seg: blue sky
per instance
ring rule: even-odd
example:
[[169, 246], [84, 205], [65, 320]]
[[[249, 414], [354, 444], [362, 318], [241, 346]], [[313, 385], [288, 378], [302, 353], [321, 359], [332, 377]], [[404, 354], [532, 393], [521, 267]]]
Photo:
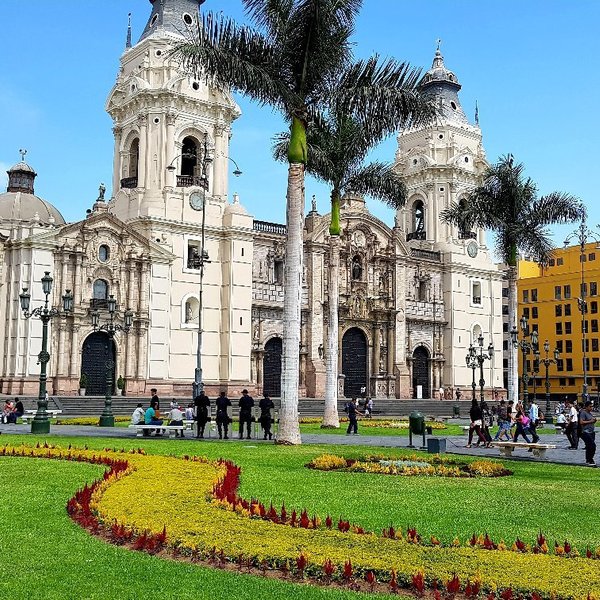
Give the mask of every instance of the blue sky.
[[[477, 100], [485, 148], [490, 162], [509, 152], [526, 165], [527, 173], [537, 182], [541, 194], [555, 190], [567, 191], [579, 196], [589, 208], [591, 226], [600, 222], [600, 207], [592, 177], [597, 168], [591, 141], [597, 137], [594, 114], [600, 92], [596, 66], [598, 61], [597, 25], [600, 20], [600, 1], [517, 0], [468, 2], [464, 0], [435, 0], [428, 2], [410, 2], [402, 0], [364, 0], [355, 35], [357, 57], [377, 52], [429, 69], [438, 37], [447, 67], [454, 70], [463, 86], [460, 96], [463, 107], [472, 121]], [[111, 182], [113, 144], [110, 119], [104, 110], [105, 99], [113, 86], [125, 40], [127, 13], [133, 12], [134, 42], [139, 37], [152, 8], [148, 0], [0, 0], [0, 22], [3, 26], [0, 59], [0, 187], [7, 185], [4, 170], [19, 160], [18, 148], [28, 148], [27, 159], [38, 173], [36, 192], [59, 208], [67, 220], [80, 220], [95, 199], [100, 181]], [[255, 105], [238, 96], [243, 113], [235, 124], [230, 153], [245, 174], [230, 182], [230, 193], [238, 191], [243, 203], [258, 220], [285, 221], [286, 167], [271, 161], [271, 137], [282, 129], [282, 120], [268, 108]], [[241, 0], [207, 0], [203, 7], [243, 19]], [[316, 193], [320, 212], [327, 212], [329, 195], [326, 187], [310, 179], [306, 187], [307, 202]], [[373, 153], [378, 159], [393, 161], [396, 144], [392, 137]], [[368, 204], [373, 212], [391, 224], [390, 212], [373, 201]], [[555, 229], [556, 241], [561, 243], [570, 228]]]

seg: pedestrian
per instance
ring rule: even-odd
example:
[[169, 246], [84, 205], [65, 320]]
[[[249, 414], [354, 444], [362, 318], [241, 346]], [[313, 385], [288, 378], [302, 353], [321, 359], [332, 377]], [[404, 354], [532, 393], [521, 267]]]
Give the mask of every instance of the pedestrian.
[[221, 391], [219, 396], [216, 401], [216, 422], [218, 430], [219, 439], [223, 439], [223, 429], [224, 431], [224, 439], [228, 439], [228, 428], [231, 421], [227, 409], [233, 405], [226, 395], [224, 391]]
[[[510, 428], [511, 430], [511, 421], [509, 417], [509, 409], [504, 399], [501, 399], [498, 406], [497, 410], [498, 430], [494, 438], [494, 441], [499, 441], [501, 436], [505, 436], [506, 441], [511, 441]], [[511, 410], [513, 402], [511, 400], [509, 403]]]
[[575, 407], [573, 402], [568, 398], [565, 403], [565, 407], [566, 427], [565, 432], [569, 441], [569, 445], [568, 449], [576, 450], [578, 447], [578, 427], [579, 421], [577, 409]]
[[160, 403], [159, 398], [157, 394], [157, 389], [155, 388], [151, 388], [150, 393], [151, 391], [151, 397], [150, 404], [152, 407], [152, 403], [156, 403], [156, 408], [160, 410]]
[[462, 394], [462, 393], [459, 388], [457, 388], [455, 393], [456, 397], [456, 401], [460, 401]]
[[485, 447], [489, 447], [489, 443], [482, 432], [483, 418], [482, 410], [478, 404], [477, 400], [473, 397], [471, 407], [469, 413], [471, 422], [470, 422], [467, 448], [471, 448], [474, 433], [477, 433], [478, 439], [477, 447], [481, 443], [483, 443]]
[[485, 438], [488, 443], [492, 441], [492, 438], [489, 430], [493, 422], [493, 418], [491, 413], [488, 407], [487, 402], [483, 401], [481, 402], [482, 420], [482, 432]]
[[372, 417], [374, 404], [372, 398], [368, 398], [366, 402], [364, 414], [367, 418], [371, 419]]
[[196, 438], [203, 438], [206, 424], [209, 420], [210, 399], [206, 395], [203, 390], [195, 397], [194, 402], [197, 428], [196, 433]]
[[239, 401], [239, 438], [242, 439], [244, 432], [244, 424], [246, 424], [247, 435], [247, 439], [251, 439], [252, 410], [255, 404], [253, 398], [248, 394], [248, 390], [244, 389], [242, 392], [242, 396]]
[[513, 438], [513, 442], [517, 443], [519, 435], [520, 435], [524, 438], [526, 443], [531, 443], [526, 434], [531, 433], [529, 428], [530, 418], [526, 415], [522, 409], [518, 409], [515, 419], [516, 425], [516, 430]]
[[539, 441], [539, 437], [536, 430], [539, 422], [539, 407], [534, 397], [531, 403], [529, 409], [529, 429], [531, 432], [533, 439], [533, 443], [537, 443]]
[[140, 424], [144, 422], [145, 412], [143, 408], [142, 403], [138, 403], [137, 406], [132, 415], [132, 425], [136, 425]]
[[347, 430], [346, 435], [352, 435], [350, 434], [358, 435], [357, 415], [359, 412], [357, 409], [357, 399], [353, 397], [350, 402], [347, 402], [345, 406], [344, 411], [348, 414], [349, 422]]
[[[184, 415], [181, 409], [177, 403], [175, 406], [171, 408], [169, 416], [170, 420], [168, 425], [177, 426], [184, 426], [183, 419]], [[178, 437], [178, 434], [181, 433], [181, 437], [184, 438], [184, 433], [182, 429], [181, 432], [175, 430], [175, 437]], [[173, 401], [171, 404], [173, 405]]]
[[259, 403], [259, 407], [261, 411], [259, 419], [262, 428], [265, 440], [268, 438], [270, 441], [272, 438], [271, 425], [272, 425], [273, 419], [271, 411], [276, 407], [268, 394], [264, 394], [263, 400], [262, 398]]
[[193, 421], [194, 419], [194, 406], [193, 402], [190, 402], [186, 408], [185, 413], [185, 419], [189, 421]]
[[585, 445], [585, 449], [586, 465], [595, 466], [594, 457], [596, 449], [595, 436], [595, 424], [597, 420], [592, 413], [593, 402], [591, 400], [587, 400], [579, 413], [579, 422], [581, 426], [581, 438]]

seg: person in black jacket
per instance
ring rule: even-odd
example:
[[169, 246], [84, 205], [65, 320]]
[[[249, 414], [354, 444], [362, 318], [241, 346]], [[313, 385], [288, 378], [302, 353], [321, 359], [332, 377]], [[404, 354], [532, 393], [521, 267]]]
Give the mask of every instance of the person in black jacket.
[[247, 433], [247, 439], [251, 439], [252, 408], [254, 407], [254, 399], [248, 394], [248, 390], [244, 389], [242, 392], [242, 396], [239, 401], [239, 436], [242, 440], [244, 429], [244, 423], [246, 423]]
[[272, 426], [272, 415], [271, 410], [276, 407], [268, 394], [264, 394], [263, 400], [262, 398], [259, 403], [259, 407], [261, 411], [259, 419], [264, 435], [264, 439], [272, 439], [271, 424]]
[[206, 424], [209, 420], [208, 411], [210, 407], [210, 400], [202, 390], [194, 400], [194, 405], [196, 410], [197, 432], [196, 438], [203, 438]]
[[230, 419], [227, 410], [228, 407], [232, 406], [231, 401], [227, 397], [224, 391], [222, 391], [216, 401], [216, 422], [218, 429], [219, 440], [223, 438], [223, 428], [224, 430], [224, 438], [228, 440], [228, 430]]
[[472, 443], [474, 433], [477, 433], [480, 442], [484, 444], [487, 448], [490, 445], [482, 432], [483, 420], [483, 415], [482, 410], [479, 406], [477, 401], [474, 397], [472, 400], [472, 405], [469, 413], [471, 422], [469, 429], [469, 434], [467, 448], [470, 448]]

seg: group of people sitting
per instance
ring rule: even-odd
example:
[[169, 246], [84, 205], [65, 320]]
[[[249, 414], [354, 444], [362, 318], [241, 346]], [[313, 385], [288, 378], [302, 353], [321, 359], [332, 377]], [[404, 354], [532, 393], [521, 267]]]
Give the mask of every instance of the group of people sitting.
[[4, 404], [2, 412], [1, 419], [2, 423], [9, 424], [16, 424], [18, 418], [22, 417], [24, 413], [24, 407], [22, 402], [19, 398], [15, 398], [14, 401], [7, 399]]
[[[165, 430], [161, 427], [167, 424], [171, 426], [184, 426], [184, 420], [196, 421], [196, 438], [203, 438], [207, 424], [211, 419], [211, 401], [202, 390], [187, 407], [184, 411], [174, 398], [171, 403], [169, 411], [163, 420], [159, 411], [160, 403], [156, 389], [151, 389], [152, 396], [150, 402], [150, 406], [144, 409], [142, 403], [138, 404], [132, 416], [132, 425], [144, 424], [151, 426], [157, 426], [155, 430], [148, 428], [143, 430], [143, 435], [148, 436], [154, 431], [154, 436], [160, 436]], [[247, 439], [251, 439], [251, 429], [254, 418], [252, 413], [255, 405], [254, 399], [248, 394], [248, 390], [244, 389], [238, 403], [239, 407], [239, 439], [243, 438], [246, 430]], [[216, 413], [215, 421], [217, 426], [219, 439], [229, 439], [229, 426], [232, 422], [229, 408], [233, 404], [222, 390], [215, 403]], [[273, 436], [272, 429], [274, 404], [269, 395], [265, 394], [258, 404], [260, 411], [259, 421], [263, 431], [263, 438], [271, 440]], [[174, 432], [176, 437], [184, 437], [183, 430]]]

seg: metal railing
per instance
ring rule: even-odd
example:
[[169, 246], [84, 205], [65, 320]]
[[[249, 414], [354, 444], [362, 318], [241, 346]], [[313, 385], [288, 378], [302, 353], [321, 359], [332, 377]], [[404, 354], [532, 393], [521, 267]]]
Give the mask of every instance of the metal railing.
[[477, 239], [477, 235], [476, 232], [470, 231], [459, 231], [458, 235], [458, 239], [464, 240], [465, 239]]
[[138, 178], [139, 177], [136, 176], [132, 177], [122, 178], [120, 182], [121, 188], [131, 189], [132, 188], [136, 188], [138, 184]]
[[411, 248], [411, 254], [413, 257], [432, 261], [441, 262], [441, 251], [433, 251], [415, 248]]
[[426, 231], [422, 230], [423, 231], [417, 231], [408, 233], [406, 237], [406, 241], [417, 240], [425, 240], [426, 238]]
[[203, 187], [204, 189], [208, 189], [208, 180], [205, 178], [197, 176], [183, 175], [177, 175], [176, 187], [190, 187], [194, 186]]

